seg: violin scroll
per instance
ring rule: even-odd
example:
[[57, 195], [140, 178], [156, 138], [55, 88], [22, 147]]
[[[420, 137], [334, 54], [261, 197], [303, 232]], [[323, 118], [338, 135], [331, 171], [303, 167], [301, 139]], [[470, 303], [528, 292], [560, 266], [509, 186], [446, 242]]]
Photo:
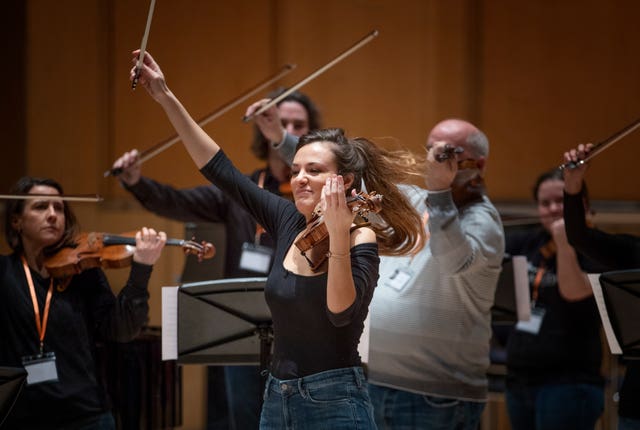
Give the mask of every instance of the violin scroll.
[[[199, 244], [195, 240], [193, 237], [191, 241], [181, 241], [180, 247], [181, 245], [186, 256], [187, 255], [195, 255], [200, 263], [203, 259], [209, 259], [214, 257], [216, 252], [215, 246], [211, 243], [203, 241]], [[167, 243], [168, 245], [172, 244]]]

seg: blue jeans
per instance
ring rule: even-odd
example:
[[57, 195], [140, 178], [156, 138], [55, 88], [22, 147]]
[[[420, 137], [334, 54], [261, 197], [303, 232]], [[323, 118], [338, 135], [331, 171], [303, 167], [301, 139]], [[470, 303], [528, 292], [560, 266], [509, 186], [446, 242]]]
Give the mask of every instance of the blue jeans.
[[269, 374], [264, 393], [264, 400], [260, 423], [260, 430], [295, 430], [310, 429], [351, 430], [376, 429], [371, 405], [362, 368], [352, 367], [325, 371], [298, 379], [280, 380]]
[[617, 430], [640, 430], [640, 419], [627, 418], [625, 417], [618, 416], [618, 423]]
[[398, 430], [426, 429], [435, 430], [476, 430], [479, 426], [481, 415], [486, 403], [466, 401], [450, 398], [446, 398], [424, 395], [377, 385], [369, 384], [369, 391], [374, 408], [374, 414], [377, 426], [381, 430], [391, 429]]
[[229, 414], [228, 418], [230, 430], [257, 430], [259, 427], [259, 418], [262, 404], [263, 378], [260, 374], [259, 367], [255, 366], [228, 366], [224, 368], [225, 370], [225, 381]]
[[590, 384], [551, 384], [535, 386], [531, 386], [509, 383], [506, 392], [507, 409], [513, 430], [593, 430], [596, 422], [602, 413], [604, 406], [604, 391], [601, 386]]

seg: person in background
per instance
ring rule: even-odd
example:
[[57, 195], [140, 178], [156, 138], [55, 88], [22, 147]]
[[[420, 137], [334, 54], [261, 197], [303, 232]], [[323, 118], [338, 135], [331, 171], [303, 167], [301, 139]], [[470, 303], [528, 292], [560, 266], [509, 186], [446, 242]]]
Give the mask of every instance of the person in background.
[[13, 187], [11, 194], [37, 194], [42, 196], [8, 201], [5, 215], [5, 235], [13, 254], [0, 257], [0, 324], [0, 366], [23, 367], [29, 372], [28, 380], [2, 429], [90, 430], [115, 429], [114, 419], [96, 368], [96, 341], [112, 340], [122, 342], [133, 340], [148, 319], [148, 283], [153, 264], [157, 261], [166, 242], [166, 234], [144, 227], [136, 235], [136, 243], [129, 278], [124, 288], [115, 297], [101, 268], [90, 268], [64, 280], [54, 279], [47, 269], [46, 259], [62, 247], [71, 245], [79, 230], [76, 218], [67, 203], [59, 197], [64, 191], [54, 179], [23, 177]]
[[[437, 124], [430, 133], [427, 142], [427, 164], [422, 172], [428, 191], [417, 187], [403, 187], [413, 205], [423, 216], [423, 224], [430, 234], [427, 245], [414, 255], [401, 257], [381, 257], [380, 277], [371, 307], [370, 351], [368, 363], [370, 390], [378, 429], [477, 429], [487, 396], [491, 309], [504, 251], [504, 235], [498, 212], [485, 194], [484, 183], [489, 146], [488, 138], [471, 123], [457, 119], [447, 119]], [[461, 151], [441, 163], [435, 160], [446, 152], [445, 148]]]
[[[167, 86], [160, 68], [148, 53], [144, 58], [139, 82], [163, 108], [195, 163], [204, 175], [247, 209], [252, 215], [276, 240], [274, 261], [266, 283], [265, 294], [272, 316], [274, 332], [274, 349], [265, 391], [260, 429], [281, 429], [287, 427], [306, 429], [324, 427], [337, 429], [376, 428], [357, 347], [378, 275], [378, 253], [397, 255], [408, 253], [422, 245], [423, 232], [420, 223], [420, 217], [394, 183], [406, 179], [402, 161], [363, 138], [348, 139], [340, 129], [324, 129], [304, 135], [299, 141], [293, 162], [291, 183], [294, 203], [262, 190], [238, 172], [218, 144], [199, 127]], [[374, 223], [362, 223], [347, 202], [347, 193], [358, 203], [355, 193], [365, 189], [375, 191], [385, 197]], [[304, 239], [307, 227], [319, 214], [326, 229], [328, 250], [315, 256], [301, 252], [298, 244]], [[131, 80], [135, 74], [135, 67], [130, 74]]]
[[[123, 170], [119, 177], [122, 184], [145, 208], [154, 213], [183, 222], [206, 222], [223, 223], [226, 227], [224, 278], [235, 278], [265, 276], [268, 272], [273, 251], [273, 241], [243, 207], [212, 185], [205, 185], [187, 189], [178, 189], [142, 176], [138, 152], [134, 150], [123, 154], [112, 166]], [[314, 103], [305, 94], [294, 91], [262, 114], [254, 117], [255, 125], [251, 150], [258, 159], [266, 161], [266, 165], [249, 175], [250, 179], [261, 187], [277, 195], [289, 192], [290, 165], [299, 136], [320, 127], [320, 114]], [[208, 373], [208, 428], [248, 430], [258, 428], [263, 383], [257, 366], [227, 366], [223, 369], [210, 365]], [[266, 102], [280, 95], [285, 90], [281, 89], [272, 93], [269, 98], [254, 102], [245, 113], [251, 115]]]
[[[640, 238], [627, 234], [610, 234], [588, 225], [586, 221], [585, 210], [583, 202], [586, 197], [586, 189], [583, 185], [588, 163], [584, 163], [574, 168], [564, 168], [564, 208], [565, 230], [569, 243], [580, 253], [605, 266], [604, 270], [631, 270], [640, 268]], [[637, 407], [640, 403], [640, 362], [636, 360], [627, 360], [624, 380], [619, 392], [618, 415], [618, 430], [640, 430], [640, 411]], [[577, 148], [573, 148], [563, 154], [565, 163], [576, 163], [586, 157], [593, 147], [591, 144], [585, 145], [580, 144]]]
[[[539, 176], [533, 190], [541, 225], [540, 229], [508, 236], [506, 252], [512, 255], [525, 255], [528, 261], [532, 308], [530, 320], [518, 322], [509, 337], [507, 345], [507, 372], [506, 395], [508, 413], [513, 428], [543, 430], [592, 429], [603, 411], [604, 403], [603, 378], [600, 373], [602, 357], [599, 315], [586, 272], [598, 271], [596, 266], [576, 252], [567, 239], [563, 214], [563, 190], [565, 185], [561, 170], [555, 169]], [[588, 208], [586, 189], [581, 204]]]

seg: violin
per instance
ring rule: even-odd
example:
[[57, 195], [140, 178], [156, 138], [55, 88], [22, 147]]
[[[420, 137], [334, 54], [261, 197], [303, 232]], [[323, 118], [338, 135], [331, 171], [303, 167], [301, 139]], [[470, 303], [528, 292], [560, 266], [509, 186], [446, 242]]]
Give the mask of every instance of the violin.
[[[299, 239], [293, 243], [301, 252], [309, 264], [312, 271], [317, 271], [327, 258], [329, 249], [329, 237], [326, 225], [324, 222], [322, 210], [319, 203], [315, 209], [305, 229]], [[347, 204], [353, 213], [355, 213], [365, 221], [356, 226], [357, 227], [368, 225], [367, 215], [372, 212], [377, 214], [381, 209], [382, 195], [378, 194], [374, 191], [368, 193], [360, 191], [360, 193], [347, 199]]]
[[[135, 232], [122, 235], [114, 235], [106, 233], [92, 232], [79, 234], [74, 240], [72, 245], [63, 247], [54, 254], [44, 259], [44, 266], [52, 277], [57, 279], [70, 277], [81, 272], [86, 269], [98, 267], [107, 268], [116, 268], [127, 267], [132, 263], [135, 246]], [[199, 242], [176, 239], [167, 239], [166, 245], [173, 246], [181, 246], [186, 255], [196, 255], [199, 261], [211, 258], [215, 255], [215, 248], [213, 244], [205, 242]]]

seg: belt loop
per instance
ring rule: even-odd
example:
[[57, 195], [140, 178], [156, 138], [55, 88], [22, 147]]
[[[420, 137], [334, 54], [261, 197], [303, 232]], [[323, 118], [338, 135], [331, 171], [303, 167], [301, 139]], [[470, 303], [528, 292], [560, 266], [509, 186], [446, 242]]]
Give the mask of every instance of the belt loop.
[[301, 396], [305, 399], [307, 398], [306, 388], [304, 384], [303, 383], [303, 378], [299, 378], [298, 381], [298, 389]]
[[356, 383], [358, 388], [361, 388], [362, 386], [362, 379], [360, 374], [358, 370], [360, 369], [357, 367], [352, 367], [352, 368], [355, 378]]
[[265, 400], [269, 398], [270, 394], [270, 387], [272, 382], [274, 378], [272, 377], [271, 373], [268, 373], [267, 376], [265, 383], [265, 386], [263, 396], [263, 400]]

